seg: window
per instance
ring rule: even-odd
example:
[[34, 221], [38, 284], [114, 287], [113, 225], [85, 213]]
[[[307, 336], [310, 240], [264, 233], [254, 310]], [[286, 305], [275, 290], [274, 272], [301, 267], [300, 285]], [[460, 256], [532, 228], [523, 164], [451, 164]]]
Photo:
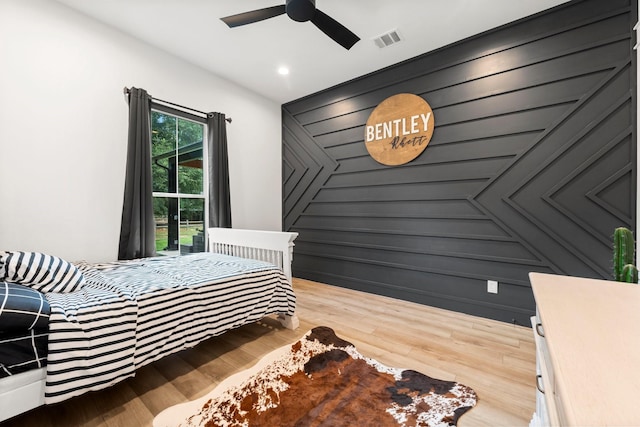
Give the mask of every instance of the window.
[[207, 176], [204, 152], [204, 143], [205, 127], [204, 120], [169, 108], [153, 105], [151, 118], [152, 138], [152, 170], [154, 213], [156, 232], [156, 250], [158, 254], [184, 254], [196, 252], [206, 251], [206, 221], [208, 200], [207, 195]]

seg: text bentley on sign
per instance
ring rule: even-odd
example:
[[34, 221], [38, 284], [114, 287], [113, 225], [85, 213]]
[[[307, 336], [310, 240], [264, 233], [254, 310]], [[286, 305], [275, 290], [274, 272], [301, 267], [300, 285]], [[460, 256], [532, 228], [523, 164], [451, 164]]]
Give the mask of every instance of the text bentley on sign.
[[414, 94], [399, 94], [387, 98], [376, 107], [367, 120], [365, 131], [365, 144], [368, 151], [375, 160], [386, 165], [400, 165], [411, 161], [421, 154], [428, 144], [433, 134], [434, 126], [434, 119], [432, 109], [424, 99]]

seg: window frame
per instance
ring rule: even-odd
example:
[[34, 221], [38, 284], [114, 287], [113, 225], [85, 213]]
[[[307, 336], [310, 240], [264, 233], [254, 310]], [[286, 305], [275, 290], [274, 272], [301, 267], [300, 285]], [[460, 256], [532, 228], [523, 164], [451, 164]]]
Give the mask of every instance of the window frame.
[[[178, 200], [178, 244], [177, 255], [182, 255], [180, 239], [180, 199], [204, 199], [203, 229], [204, 239], [204, 251], [208, 251], [208, 235], [207, 231], [209, 222], [209, 167], [208, 144], [208, 128], [206, 118], [153, 101], [150, 103], [150, 115], [152, 116], [154, 111], [176, 117], [178, 119], [182, 119], [198, 123], [203, 126], [202, 149], [202, 194], [188, 194], [179, 192], [179, 183], [176, 179], [176, 193], [152, 191], [152, 198], [172, 198]], [[158, 229], [154, 218], [154, 232]], [[153, 129], [153, 119], [150, 117], [151, 129]], [[176, 153], [178, 150], [178, 142], [176, 139]], [[153, 135], [151, 135], [151, 144], [153, 144]], [[152, 153], [153, 147], [150, 148]], [[175, 172], [178, 173], [178, 168]]]

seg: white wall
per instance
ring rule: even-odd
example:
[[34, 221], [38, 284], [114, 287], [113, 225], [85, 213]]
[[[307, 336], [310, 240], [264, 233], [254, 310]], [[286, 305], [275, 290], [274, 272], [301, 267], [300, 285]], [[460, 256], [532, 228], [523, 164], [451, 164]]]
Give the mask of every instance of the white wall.
[[[144, 88], [153, 96], [205, 111], [220, 111], [234, 119], [228, 128], [232, 217], [234, 227], [281, 230], [281, 121], [279, 105], [130, 37], [55, 2], [44, 0], [0, 0], [0, 249], [44, 251], [71, 260], [107, 261], [117, 258], [126, 156], [127, 106], [122, 90], [124, 86]], [[216, 55], [213, 48], [204, 55]]]

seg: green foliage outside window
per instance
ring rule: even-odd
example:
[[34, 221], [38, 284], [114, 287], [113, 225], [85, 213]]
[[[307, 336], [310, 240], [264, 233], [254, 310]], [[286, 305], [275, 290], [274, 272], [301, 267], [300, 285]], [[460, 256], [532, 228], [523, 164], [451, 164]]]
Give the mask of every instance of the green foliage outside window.
[[[162, 193], [203, 194], [203, 162], [202, 158], [203, 146], [203, 135], [204, 125], [160, 112], [152, 111], [152, 169], [153, 191]], [[156, 204], [155, 216], [163, 216], [167, 215], [166, 204]], [[192, 212], [193, 208], [187, 208], [184, 213]], [[177, 189], [175, 182], [172, 177], [177, 179]]]
[[189, 252], [204, 250], [203, 241], [205, 206], [204, 189], [203, 140], [205, 126], [201, 123], [191, 121], [159, 111], [152, 111], [151, 123], [152, 127], [152, 174], [154, 197], [154, 214], [156, 225], [156, 247], [159, 252], [185, 251]]

